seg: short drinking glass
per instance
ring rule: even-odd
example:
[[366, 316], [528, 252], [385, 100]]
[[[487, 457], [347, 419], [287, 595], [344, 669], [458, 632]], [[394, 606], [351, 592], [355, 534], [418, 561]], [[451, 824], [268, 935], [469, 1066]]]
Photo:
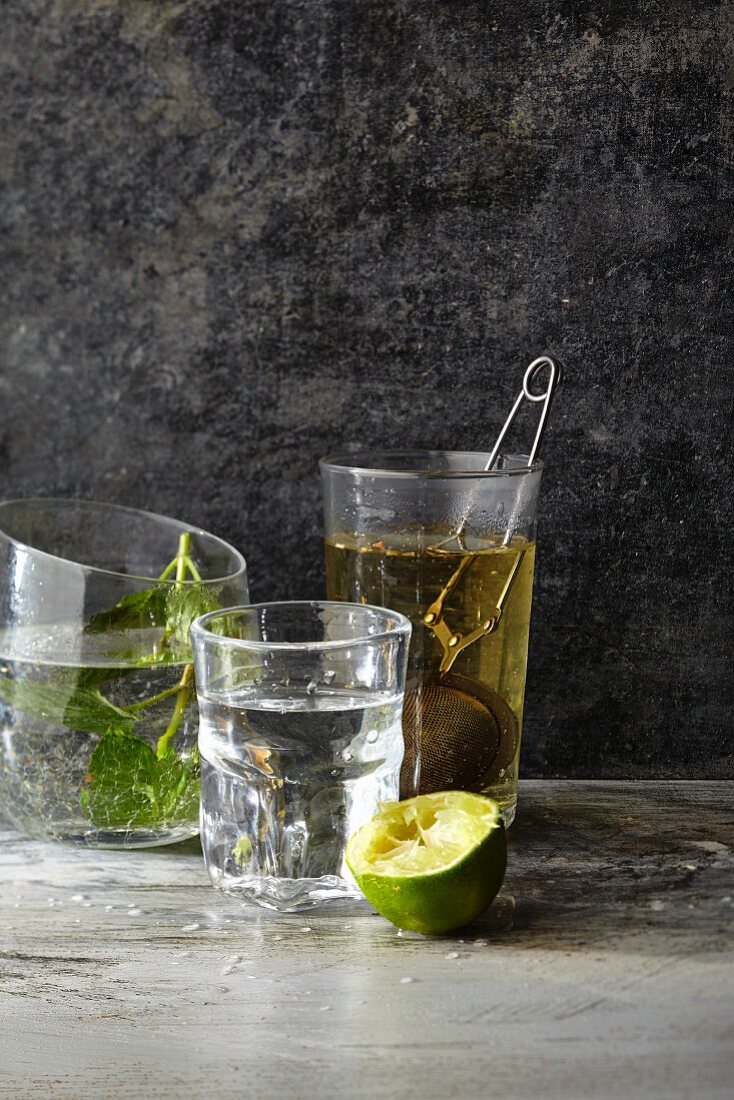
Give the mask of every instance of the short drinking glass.
[[382, 608], [344, 603], [286, 602], [235, 608], [203, 616], [191, 627], [200, 715], [199, 743], [202, 769], [201, 837], [207, 869], [213, 884], [234, 895], [282, 911], [306, 909], [329, 900], [359, 895], [344, 861], [347, 838], [377, 811], [379, 802], [397, 798], [403, 747], [401, 717], [410, 628], [406, 616]]

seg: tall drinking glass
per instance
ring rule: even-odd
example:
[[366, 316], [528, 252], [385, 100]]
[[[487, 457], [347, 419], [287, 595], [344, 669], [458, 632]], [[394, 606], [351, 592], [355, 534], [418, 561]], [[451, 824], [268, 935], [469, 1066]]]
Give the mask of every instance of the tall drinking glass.
[[397, 798], [403, 749], [401, 716], [410, 625], [403, 615], [381, 608], [341, 603], [289, 602], [234, 608], [202, 617], [191, 628], [201, 720], [199, 739], [202, 769], [201, 835], [206, 864], [213, 884], [234, 895], [277, 910], [298, 910], [359, 893], [345, 864], [345, 846], [350, 835], [376, 812], [381, 801]]
[[142, 847], [173, 842], [198, 832], [199, 776], [197, 741], [198, 715], [194, 694], [189, 625], [201, 613], [248, 597], [245, 561], [238, 552], [213, 535], [171, 519], [109, 504], [73, 500], [31, 499], [0, 503], [0, 810], [19, 828], [34, 837], [64, 840], [95, 847]]
[[413, 625], [403, 721], [405, 756], [401, 778], [402, 797], [434, 790], [457, 788], [485, 793], [499, 801], [507, 825], [515, 815], [535, 550], [536, 514], [542, 467], [521, 455], [501, 455], [491, 471], [484, 470], [490, 456], [482, 453], [416, 452], [345, 453], [320, 461], [324, 496], [327, 582], [329, 599], [382, 604], [406, 615]]

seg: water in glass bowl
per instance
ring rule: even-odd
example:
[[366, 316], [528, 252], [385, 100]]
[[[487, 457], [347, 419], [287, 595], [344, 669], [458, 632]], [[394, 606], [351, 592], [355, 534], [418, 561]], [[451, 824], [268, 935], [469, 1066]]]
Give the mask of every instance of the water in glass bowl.
[[[78, 629], [61, 626], [39, 630], [21, 629], [0, 632], [0, 810], [23, 832], [42, 839], [65, 840], [96, 847], [148, 847], [190, 837], [198, 833], [199, 773], [197, 741], [198, 717], [191, 666], [180, 660], [156, 661], [118, 657], [112, 661], [100, 640], [98, 654], [91, 639], [85, 639], [83, 661], [79, 652]], [[135, 653], [151, 652], [150, 639], [136, 638]]]

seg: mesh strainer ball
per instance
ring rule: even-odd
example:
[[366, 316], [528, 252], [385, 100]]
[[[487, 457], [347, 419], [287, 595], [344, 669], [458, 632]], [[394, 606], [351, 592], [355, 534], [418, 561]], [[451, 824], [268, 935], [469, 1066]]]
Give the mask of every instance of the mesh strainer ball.
[[420, 688], [406, 694], [403, 712], [404, 759], [401, 774], [401, 797], [452, 789], [481, 792], [497, 780], [500, 772], [513, 762], [518, 742], [517, 721], [511, 709], [494, 691], [467, 677], [450, 675], [425, 680]]

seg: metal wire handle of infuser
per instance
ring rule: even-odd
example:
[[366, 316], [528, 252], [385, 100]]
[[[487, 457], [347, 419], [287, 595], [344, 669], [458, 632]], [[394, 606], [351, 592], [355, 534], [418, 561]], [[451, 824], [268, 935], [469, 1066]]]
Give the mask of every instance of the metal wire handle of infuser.
[[[434, 634], [443, 648], [443, 656], [439, 670], [443, 675], [449, 671], [459, 653], [481, 637], [493, 632], [498, 625], [526, 552], [523, 548], [518, 554], [492, 612], [483, 617], [479, 626], [465, 635], [452, 631], [443, 618], [443, 604], [475, 560], [474, 555], [467, 554], [442, 591], [423, 616], [423, 622]], [[561, 363], [546, 354], [535, 359], [525, 371], [521, 389], [501, 430], [484, 469], [485, 473], [491, 471], [499, 455], [501, 446], [525, 400], [534, 403], [544, 402], [527, 466], [531, 467], [535, 460], [546, 428], [551, 405], [556, 390], [562, 381], [563, 373]], [[469, 506], [455, 534], [439, 545], [455, 540], [461, 547], [471, 505]], [[535, 394], [531, 388], [546, 368], [550, 371], [546, 391]], [[508, 546], [512, 540], [514, 525], [514, 514], [509, 518], [503, 545]]]

